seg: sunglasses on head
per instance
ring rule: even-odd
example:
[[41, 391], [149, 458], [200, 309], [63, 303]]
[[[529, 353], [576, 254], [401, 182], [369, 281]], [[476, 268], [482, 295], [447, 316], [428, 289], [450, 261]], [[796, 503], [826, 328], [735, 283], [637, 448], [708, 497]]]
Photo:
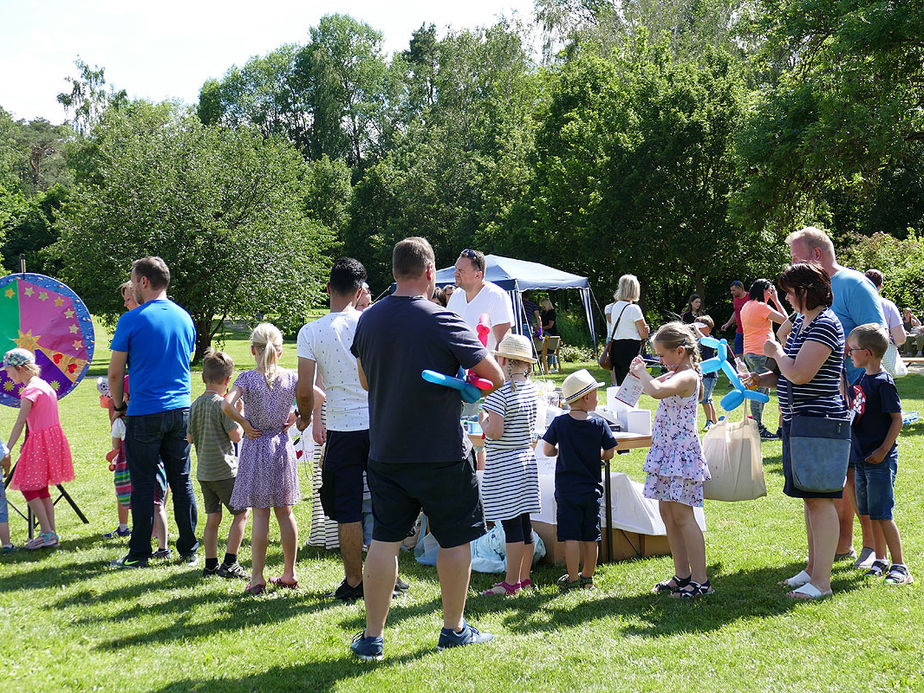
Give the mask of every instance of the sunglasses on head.
[[478, 256], [475, 250], [465, 248], [461, 251], [460, 255], [468, 258], [471, 260], [476, 260]]

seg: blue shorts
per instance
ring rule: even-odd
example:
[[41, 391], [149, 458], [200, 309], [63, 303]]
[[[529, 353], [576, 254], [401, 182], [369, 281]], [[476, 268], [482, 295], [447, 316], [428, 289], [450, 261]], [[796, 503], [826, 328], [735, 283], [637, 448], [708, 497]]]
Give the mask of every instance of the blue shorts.
[[325, 514], [340, 524], [362, 522], [363, 518], [362, 506], [363, 502], [363, 475], [367, 467], [370, 443], [368, 429], [353, 431], [328, 431], [326, 447], [322, 470], [322, 484], [319, 495]]
[[717, 375], [708, 374], [702, 378], [703, 394], [700, 404], [712, 404], [713, 400], [712, 395], [717, 383], [718, 378]]
[[855, 467], [855, 479], [858, 514], [863, 515], [868, 515], [871, 520], [893, 520], [894, 496], [894, 483], [897, 472], [897, 462], [898, 456], [897, 447], [893, 449], [880, 464], [874, 464], [863, 461], [858, 461]]
[[736, 332], [734, 340], [733, 353], [737, 356], [743, 355], [744, 351], [743, 340], [744, 333]]
[[596, 492], [579, 496], [562, 496], [555, 494], [557, 509], [556, 515], [557, 521], [557, 541], [601, 541], [600, 511], [601, 503], [600, 495]]

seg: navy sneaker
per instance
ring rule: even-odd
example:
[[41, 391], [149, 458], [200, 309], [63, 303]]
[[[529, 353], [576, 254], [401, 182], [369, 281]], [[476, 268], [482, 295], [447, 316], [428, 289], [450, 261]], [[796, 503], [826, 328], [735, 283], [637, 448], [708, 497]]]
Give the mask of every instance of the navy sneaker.
[[490, 641], [494, 639], [494, 635], [489, 633], [483, 633], [463, 620], [463, 626], [462, 631], [457, 633], [452, 628], [442, 628], [440, 633], [437, 650], [482, 643]]
[[127, 527], [123, 529], [118, 527], [116, 529], [103, 535], [105, 539], [123, 538], [131, 536], [131, 529]]
[[364, 630], [354, 636], [353, 641], [350, 648], [353, 654], [362, 661], [381, 661], [383, 658], [384, 641], [382, 636], [367, 637]]
[[110, 562], [110, 568], [115, 569], [136, 569], [148, 567], [148, 559], [141, 559], [133, 558], [129, 555], [127, 555], [122, 558]]

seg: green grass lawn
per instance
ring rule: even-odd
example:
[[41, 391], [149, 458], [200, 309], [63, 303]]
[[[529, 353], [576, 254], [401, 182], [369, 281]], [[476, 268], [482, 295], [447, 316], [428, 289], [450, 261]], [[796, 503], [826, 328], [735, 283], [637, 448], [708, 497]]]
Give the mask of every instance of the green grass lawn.
[[[509, 599], [474, 596], [497, 580], [495, 575], [474, 574], [467, 618], [498, 637], [490, 644], [441, 653], [434, 652], [441, 620], [437, 572], [402, 554], [401, 573], [411, 584], [410, 595], [394, 604], [386, 630], [385, 661], [371, 666], [350, 660], [349, 639], [364, 626], [363, 604], [345, 605], [320, 598], [343, 577], [338, 554], [301, 549], [297, 569], [302, 588], [297, 591], [272, 591], [257, 599], [242, 596], [243, 583], [201, 579], [201, 571], [170, 562], [144, 571], [109, 571], [107, 562], [126, 553], [125, 541], [107, 541], [100, 536], [117, 525], [112, 476], [103, 457], [109, 446], [107, 415], [98, 406], [95, 377], [106, 373], [108, 335], [98, 327], [98, 348], [88, 378], [60, 404], [63, 424], [73, 449], [77, 479], [67, 487], [91, 521], [83, 526], [62, 501], [56, 514], [62, 543], [58, 549], [16, 553], [0, 559], [0, 653], [3, 690], [377, 690], [628, 690], [661, 691], [704, 690], [924, 690], [924, 613], [920, 585], [899, 589], [865, 581], [845, 563], [837, 566], [833, 579], [835, 597], [818, 603], [792, 603], [775, 583], [802, 568], [806, 549], [801, 502], [783, 496], [779, 442], [763, 443], [768, 496], [756, 501], [731, 504], [707, 501], [707, 560], [716, 595], [686, 602], [649, 594], [651, 584], [673, 573], [669, 556], [604, 565], [598, 570], [597, 590], [559, 595], [553, 583], [562, 569], [542, 565], [534, 573], [535, 592]], [[923, 579], [924, 423], [906, 427], [901, 435], [896, 517], [903, 535], [907, 564]], [[924, 375], [914, 374], [898, 382], [906, 409], [924, 411]], [[225, 345], [241, 369], [252, 365], [245, 335], [232, 332]], [[640, 480], [644, 450], [615, 458], [613, 468]], [[272, 532], [267, 574], [276, 574], [283, 564], [277, 534]], [[308, 498], [296, 507], [302, 541], [309, 535], [310, 509]], [[14, 543], [25, 542], [25, 523], [13, 515], [10, 525]], [[7, 437], [16, 411], [0, 410], [0, 432]], [[295, 366], [294, 343], [287, 343], [282, 363]], [[774, 397], [763, 416], [774, 423], [778, 413]], [[197, 372], [193, 374], [194, 397], [204, 390]], [[245, 538], [240, 560], [249, 566], [249, 544]], [[301, 471], [303, 495], [310, 492], [306, 469]], [[22, 509], [22, 495], [11, 491], [10, 499]], [[640, 405], [654, 409], [655, 403], [646, 397]], [[592, 364], [565, 364], [567, 371]]]

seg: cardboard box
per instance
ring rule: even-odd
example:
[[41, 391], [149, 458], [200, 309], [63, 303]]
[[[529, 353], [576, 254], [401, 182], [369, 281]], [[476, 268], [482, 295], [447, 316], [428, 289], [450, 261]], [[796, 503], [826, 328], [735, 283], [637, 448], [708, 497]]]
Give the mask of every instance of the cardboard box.
[[[652, 536], [615, 529], [611, 533], [613, 540], [613, 561], [625, 560], [640, 557], [647, 557], [671, 554], [666, 535]], [[557, 541], [556, 531], [558, 526], [542, 522], [533, 521], [532, 526], [542, 540], [546, 550], [546, 555], [543, 559], [544, 562], [556, 565], [565, 565], [564, 543]], [[607, 532], [604, 530], [599, 557], [599, 563], [603, 562], [606, 555]]]

